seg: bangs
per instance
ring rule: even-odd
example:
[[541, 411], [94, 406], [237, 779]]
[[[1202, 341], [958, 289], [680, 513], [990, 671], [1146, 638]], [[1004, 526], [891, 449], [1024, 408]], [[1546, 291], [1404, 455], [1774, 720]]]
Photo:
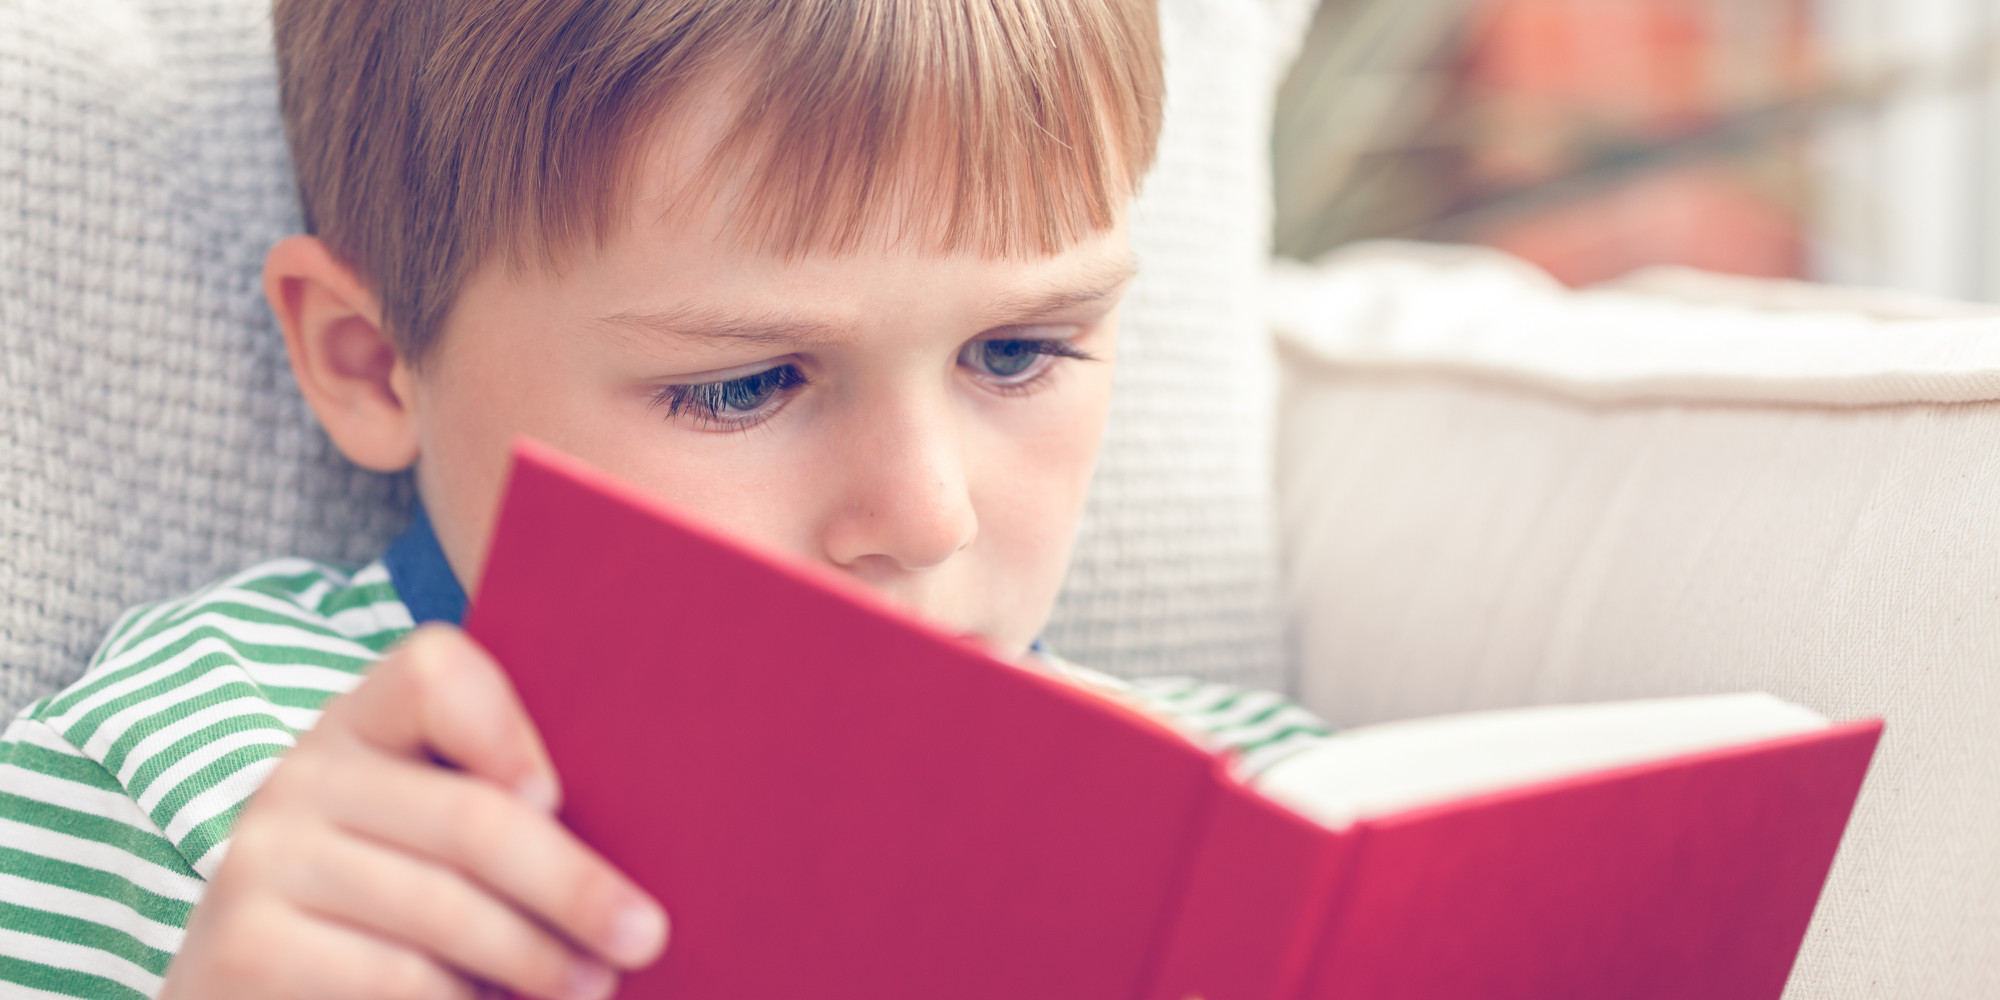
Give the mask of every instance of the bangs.
[[532, 225], [510, 226], [546, 261], [583, 239], [602, 241], [620, 225], [638, 177], [643, 135], [720, 86], [735, 94], [736, 114], [677, 203], [692, 210], [702, 199], [728, 198], [732, 238], [779, 255], [852, 251], [873, 234], [918, 241], [943, 253], [967, 250], [994, 257], [1052, 253], [1111, 225], [1152, 159], [1159, 118], [1160, 64], [1151, 5], [1085, 0], [768, 0], [759, 4], [711, 5], [683, 24], [661, 23], [619, 33], [622, 38], [659, 40], [579, 71], [579, 98], [602, 95], [599, 105], [561, 118], [593, 124], [584, 132], [546, 145], [549, 162], [525, 200], [540, 210]]
[[421, 358], [470, 271], [497, 253], [516, 266], [559, 263], [571, 250], [609, 240], [626, 222], [652, 139], [726, 93], [736, 102], [698, 170], [669, 203], [692, 211], [692, 198], [725, 198], [730, 238], [771, 253], [847, 252], [880, 237], [996, 257], [1054, 253], [1113, 224], [1154, 157], [1164, 83], [1154, 0], [279, 0], [276, 22], [285, 108], [309, 227], [370, 279], [383, 301], [384, 319], [407, 354]]
[[1154, 33], [1120, 21], [1118, 8], [1088, 1], [935, 3], [924, 0], [850, 0], [825, 5], [820, 18], [775, 17], [735, 130], [713, 152], [707, 174], [712, 187], [735, 164], [757, 164], [734, 216], [744, 237], [775, 253], [852, 250], [867, 234], [885, 231], [945, 252], [968, 250], [993, 257], [1053, 253], [1112, 224], [1151, 161], [1159, 116], [1156, 84], [1138, 77], [1157, 70], [1158, 58], [1134, 58], [1134, 48]]

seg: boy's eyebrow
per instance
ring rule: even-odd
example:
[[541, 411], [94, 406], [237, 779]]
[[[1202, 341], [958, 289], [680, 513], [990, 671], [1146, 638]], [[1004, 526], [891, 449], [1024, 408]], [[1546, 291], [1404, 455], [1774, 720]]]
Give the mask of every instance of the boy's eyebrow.
[[989, 307], [991, 314], [1019, 320], [1031, 320], [1066, 310], [1099, 302], [1115, 294], [1133, 279], [1139, 269], [1136, 260], [1130, 255], [1092, 267], [1078, 283], [1046, 291], [1002, 296]]
[[758, 347], [786, 345], [814, 345], [836, 343], [849, 338], [839, 329], [826, 323], [786, 318], [730, 317], [704, 308], [685, 308], [654, 312], [620, 312], [596, 317], [595, 324], [622, 332], [636, 332], [701, 340], [725, 340]]
[[[783, 317], [732, 317], [701, 306], [659, 311], [625, 311], [595, 317], [594, 324], [620, 332], [634, 332], [701, 340], [725, 340], [757, 347], [826, 345], [851, 340], [852, 334], [831, 323]], [[1090, 269], [1081, 282], [1050, 290], [1001, 296], [990, 305], [990, 313], [1009, 322], [1026, 322], [1107, 299], [1122, 288], [1137, 274], [1137, 262], [1129, 256]]]

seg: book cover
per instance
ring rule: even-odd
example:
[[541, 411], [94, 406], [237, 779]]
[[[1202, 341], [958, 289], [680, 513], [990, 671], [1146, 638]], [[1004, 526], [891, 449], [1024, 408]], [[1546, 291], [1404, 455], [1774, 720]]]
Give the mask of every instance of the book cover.
[[547, 448], [523, 443], [467, 627], [510, 672], [565, 782], [564, 821], [665, 903], [675, 935], [660, 963], [627, 979], [621, 997], [690, 1000], [799, 997], [1281, 1000], [1354, 997], [1778, 997], [1880, 730], [1874, 722], [1525, 787], [1327, 830], [1234, 780], [1226, 762], [1133, 710], [989, 656], [973, 644], [911, 620], [838, 575], [753, 550]]

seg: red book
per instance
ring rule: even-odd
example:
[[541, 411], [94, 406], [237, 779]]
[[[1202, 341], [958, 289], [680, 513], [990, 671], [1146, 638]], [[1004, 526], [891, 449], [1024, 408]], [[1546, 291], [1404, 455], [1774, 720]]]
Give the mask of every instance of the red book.
[[1306, 1000], [1310, 998], [1778, 998], [1881, 729], [1879, 722], [1847, 724], [1466, 795], [1327, 825], [1240, 782], [1228, 764], [1156, 721], [911, 620], [835, 574], [749, 549], [572, 460], [523, 444], [467, 628], [510, 671], [565, 781], [564, 820], [666, 904], [674, 940], [658, 965], [629, 977], [621, 997], [672, 1000], [850, 997], [872, 1000]]

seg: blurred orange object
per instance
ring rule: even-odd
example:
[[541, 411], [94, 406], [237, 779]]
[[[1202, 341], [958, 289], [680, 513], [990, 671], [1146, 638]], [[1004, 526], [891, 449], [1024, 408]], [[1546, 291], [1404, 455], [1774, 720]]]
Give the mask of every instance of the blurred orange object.
[[[1486, 0], [1474, 14], [1462, 79], [1472, 132], [1468, 178], [1483, 187], [1525, 186], [1555, 178], [1595, 153], [1662, 142], [1732, 112], [1799, 93], [1809, 73], [1808, 0]], [[1698, 165], [1672, 164], [1526, 214], [1510, 214], [1483, 227], [1472, 238], [1521, 254], [1571, 283], [1589, 283], [1649, 265], [1679, 264], [1757, 276], [1796, 276], [1804, 265], [1803, 228], [1795, 202], [1803, 170], [1795, 143], [1780, 139], [1739, 158]]]
[[1697, 166], [1645, 176], [1594, 197], [1583, 199], [1490, 230], [1480, 240], [1533, 262], [1566, 283], [1578, 286], [1611, 279], [1647, 266], [1674, 264], [1733, 274], [1779, 278], [1800, 276], [1804, 266], [1804, 244], [1799, 217], [1725, 169]]

